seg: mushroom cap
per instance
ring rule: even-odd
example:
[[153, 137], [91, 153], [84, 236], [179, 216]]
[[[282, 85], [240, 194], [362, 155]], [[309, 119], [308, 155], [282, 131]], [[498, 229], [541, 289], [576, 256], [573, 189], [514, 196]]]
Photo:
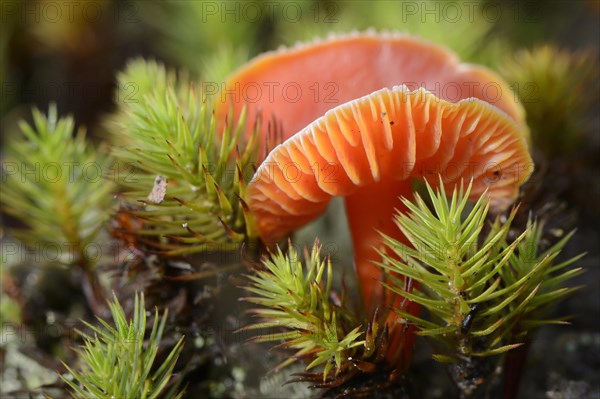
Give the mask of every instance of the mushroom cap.
[[526, 181], [533, 170], [527, 142], [522, 131], [523, 127], [496, 107], [477, 99], [467, 99], [454, 103], [442, 100], [423, 88], [411, 92], [405, 85], [382, 89], [332, 109], [273, 150], [258, 169], [248, 186], [247, 201], [256, 218], [259, 234], [266, 243], [277, 242], [290, 232], [312, 220], [322, 213], [333, 196], [349, 196], [360, 188], [373, 183], [396, 182], [411, 179], [428, 179], [435, 185], [439, 174], [448, 190], [452, 190], [455, 182], [473, 180], [471, 198], [477, 198], [487, 190], [493, 207], [504, 208], [515, 200], [520, 185]]
[[222, 119], [229, 111], [232, 102], [235, 116], [239, 116], [243, 106], [247, 106], [249, 125], [253, 127], [257, 113], [262, 113], [262, 131], [267, 132], [267, 122], [276, 119], [280, 124], [284, 141], [332, 108], [382, 88], [403, 84], [413, 91], [422, 86], [442, 99], [453, 102], [472, 97], [478, 98], [498, 107], [520, 123], [524, 122], [524, 110], [507, 84], [500, 76], [484, 67], [462, 63], [455, 54], [442, 47], [405, 34], [368, 32], [337, 36], [262, 54], [243, 66], [226, 80], [217, 104], [217, 115]]

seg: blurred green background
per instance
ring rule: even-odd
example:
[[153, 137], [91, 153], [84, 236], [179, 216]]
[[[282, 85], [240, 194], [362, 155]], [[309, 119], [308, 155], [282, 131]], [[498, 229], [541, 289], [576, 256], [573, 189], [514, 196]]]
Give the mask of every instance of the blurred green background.
[[137, 1], [70, 1], [2, 0], [0, 46], [1, 100], [0, 113], [3, 131], [9, 131], [15, 120], [27, 114], [31, 103], [45, 109], [50, 101], [57, 101], [59, 113], [73, 113], [76, 121], [94, 129], [100, 117], [114, 107], [113, 92], [116, 72], [125, 65], [126, 60], [137, 55], [159, 59], [169, 65], [187, 69], [198, 76], [221, 77], [242, 61], [261, 52], [331, 32], [345, 32], [370, 28], [410, 32], [449, 46], [465, 60], [494, 66], [509, 47], [513, 50], [547, 42], [571, 49], [598, 48], [600, 2], [595, 0], [559, 1], [354, 1], [343, 2], [323, 1], [198, 1], [194, 0], [160, 1], [151, 0]]

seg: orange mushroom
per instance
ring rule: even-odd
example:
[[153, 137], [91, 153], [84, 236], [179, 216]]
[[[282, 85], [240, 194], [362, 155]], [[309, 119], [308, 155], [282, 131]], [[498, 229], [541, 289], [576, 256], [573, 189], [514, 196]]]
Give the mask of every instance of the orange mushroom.
[[495, 73], [483, 67], [461, 63], [457, 56], [444, 48], [405, 34], [380, 34], [369, 32], [332, 37], [327, 40], [304, 44], [263, 54], [246, 64], [227, 79], [220, 92], [217, 110], [218, 120], [223, 120], [233, 103], [234, 115], [238, 117], [243, 106], [247, 105], [249, 126], [254, 126], [256, 115], [262, 112], [263, 132], [268, 130], [266, 124], [274, 118], [282, 125], [284, 140], [288, 138], [333, 107], [363, 96], [381, 88], [404, 84], [411, 90], [424, 87], [441, 99], [453, 102], [466, 98], [479, 98], [501, 109], [518, 122], [524, 122], [524, 111], [505, 82]]
[[423, 88], [410, 92], [406, 86], [397, 86], [392, 89], [385, 88], [332, 109], [271, 151], [248, 185], [247, 202], [255, 216], [259, 233], [265, 243], [275, 243], [291, 232], [322, 214], [332, 196], [344, 196], [354, 249], [355, 263], [367, 309], [376, 301], [382, 299], [381, 270], [371, 262], [378, 259], [376, 249], [381, 245], [380, 231], [401, 241], [404, 237], [392, 220], [396, 209], [403, 211], [399, 197], [412, 198], [412, 180], [428, 178], [434, 184], [440, 175], [445, 186], [451, 190], [456, 182], [473, 180], [472, 197], [478, 197], [487, 190], [492, 207], [504, 208], [516, 198], [519, 186], [527, 180], [533, 168], [522, 126], [495, 107], [477, 99], [462, 100], [457, 103], [445, 102]]

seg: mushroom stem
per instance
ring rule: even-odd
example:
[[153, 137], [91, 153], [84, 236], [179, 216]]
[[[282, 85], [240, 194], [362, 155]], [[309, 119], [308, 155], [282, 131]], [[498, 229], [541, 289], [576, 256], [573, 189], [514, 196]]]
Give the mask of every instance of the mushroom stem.
[[[382, 240], [380, 232], [409, 245], [405, 237], [394, 221], [394, 216], [399, 212], [405, 213], [406, 209], [399, 197], [412, 198], [412, 185], [410, 179], [400, 181], [384, 179], [377, 183], [362, 187], [352, 194], [346, 197], [346, 209], [354, 250], [355, 266], [368, 316], [372, 316], [376, 307], [384, 307], [392, 305], [392, 293], [388, 291], [387, 296], [381, 283], [383, 275], [383, 270], [372, 262], [381, 259], [375, 248], [382, 248]], [[415, 337], [413, 328], [401, 329], [398, 321], [399, 317], [392, 310], [387, 319], [390, 330], [391, 341], [387, 357], [389, 361], [403, 369], [408, 367], [412, 359], [412, 348]], [[414, 304], [402, 303], [402, 298], [396, 297], [393, 303], [394, 307], [405, 307], [410, 306], [411, 313], [418, 314], [419, 308]]]

